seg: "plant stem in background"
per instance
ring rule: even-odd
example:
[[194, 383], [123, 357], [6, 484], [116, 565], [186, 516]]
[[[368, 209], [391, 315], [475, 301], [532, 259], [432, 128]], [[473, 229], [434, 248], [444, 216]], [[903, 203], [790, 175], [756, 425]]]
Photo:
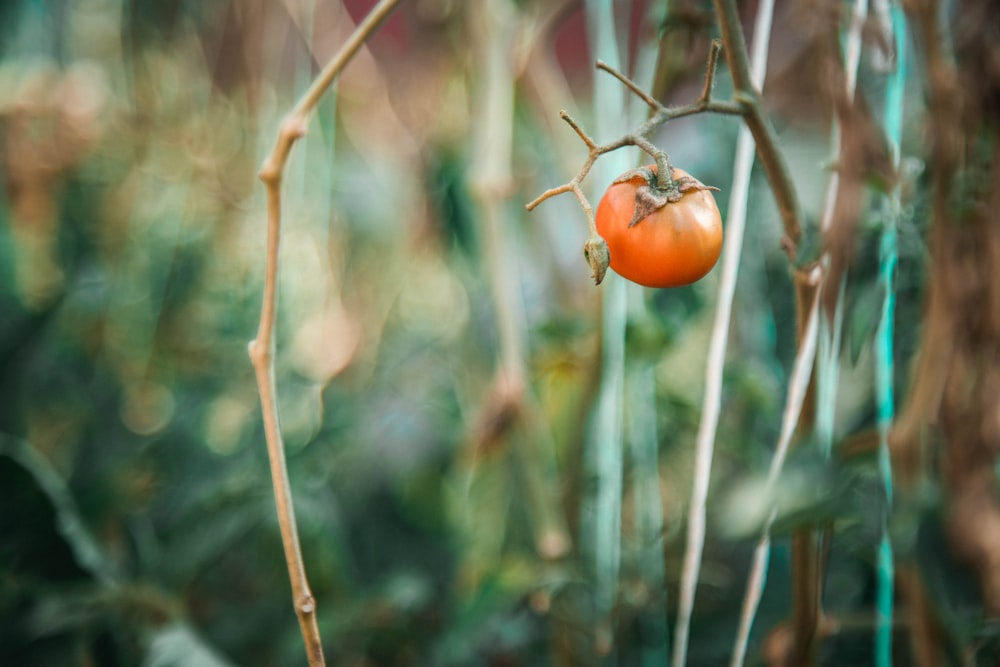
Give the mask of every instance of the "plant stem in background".
[[398, 4], [399, 0], [381, 0], [362, 21], [281, 124], [275, 148], [259, 172], [267, 193], [267, 248], [262, 311], [256, 338], [249, 343], [248, 349], [257, 378], [279, 525], [292, 589], [293, 601], [305, 644], [308, 661], [311, 666], [324, 665], [325, 661], [316, 615], [316, 604], [307, 579], [298, 536], [284, 447], [279, 424], [274, 363], [278, 265], [281, 224], [281, 184], [287, 160], [294, 143], [306, 133], [311, 114], [323, 94], [367, 39]]
[[[688, 518], [688, 526], [683, 568], [680, 581], [677, 617], [675, 621], [672, 665], [682, 667], [686, 664], [689, 630], [705, 538], [706, 504], [722, 397], [722, 388], [729, 328], [741, 253], [751, 172], [754, 156], [753, 136], [748, 126], [742, 126], [739, 133], [734, 163], [734, 174], [726, 218], [726, 234], [716, 312], [709, 347], [701, 418], [696, 443], [694, 475]], [[748, 85], [762, 86], [766, 69], [771, 20], [773, 15], [773, 2], [765, 0], [758, 9], [751, 79], [749, 72], [744, 82]], [[743, 48], [742, 56], [726, 54], [730, 61], [746, 62], [745, 44], [741, 34], [739, 42], [726, 48]], [[786, 235], [792, 230], [786, 222]], [[775, 146], [767, 150], [776, 151]]]
[[[862, 209], [853, 205], [861, 185], [846, 143], [857, 141], [855, 122], [843, 123], [840, 118], [853, 110], [862, 46], [862, 29], [868, 14], [868, 0], [855, 0], [842, 51], [836, 47], [828, 50], [828, 62], [841, 64], [843, 75], [831, 83], [834, 109], [831, 131], [832, 162], [839, 167], [830, 171], [820, 222], [820, 232], [826, 240], [826, 247], [820, 260], [826, 271], [824, 307], [820, 311], [820, 325], [814, 384], [814, 418], [812, 429], [815, 442], [822, 456], [829, 459], [833, 444], [840, 370], [840, 360], [848, 263], [842, 245], [832, 240], [852, 236]], [[791, 659], [814, 664], [819, 636], [817, 631], [822, 617], [822, 583], [825, 577], [824, 548], [820, 545], [830, 539], [833, 529], [827, 525], [818, 529], [807, 524], [795, 532], [794, 537], [792, 634]], [[827, 38], [833, 44], [836, 35]]]
[[[821, 272], [820, 268], [814, 268], [811, 277], [812, 281], [811, 290], [814, 295], [791, 374], [779, 439], [772, 460], [767, 480], [765, 496], [770, 501], [774, 498], [776, 485], [792, 441], [807, 394], [816, 352], [819, 304], [818, 289]], [[776, 516], [776, 511], [773, 507], [768, 515], [755, 551], [749, 575], [730, 667], [741, 667], [745, 659], [751, 628], [764, 589], [770, 551], [770, 528]]]
[[[589, 551], [595, 578], [595, 600], [598, 621], [596, 649], [599, 654], [607, 654], [612, 648], [614, 619], [612, 615], [617, 601], [621, 554], [621, 518], [623, 479], [623, 410], [626, 303], [625, 281], [613, 275], [602, 292], [601, 353], [601, 377], [595, 409], [585, 443], [588, 473], [594, 477], [594, 494], [584, 506], [585, 518], [580, 521], [584, 533], [590, 540]], [[620, 55], [614, 11], [610, 0], [587, 0], [585, 7], [588, 32], [596, 56], [618, 66]], [[619, 135], [624, 129], [626, 120], [624, 91], [605, 77], [594, 77], [594, 111], [599, 133], [612, 136]], [[600, 189], [617, 174], [628, 169], [628, 156], [620, 152], [598, 165], [597, 184]], [[592, 212], [587, 219], [593, 225]]]
[[[669, 647], [664, 557], [663, 514], [659, 472], [655, 376], [652, 366], [641, 362], [627, 364], [627, 439], [631, 461], [632, 491], [634, 500], [635, 530], [638, 553], [635, 558], [641, 578], [652, 601], [656, 603], [640, 618], [642, 633], [649, 636], [643, 643], [642, 664], [652, 667], [667, 664]], [[642, 304], [641, 287], [628, 285], [626, 290], [630, 292], [629, 305]]]
[[[820, 333], [816, 383], [816, 418], [815, 431], [817, 442], [824, 456], [829, 457], [832, 447], [836, 400], [839, 375], [839, 359], [843, 312], [843, 296], [846, 284], [846, 272], [840, 274], [832, 313], [825, 311]], [[861, 53], [863, 25], [868, 12], [868, 0], [856, 0], [844, 48], [844, 95], [847, 104], [853, 104]], [[841, 175], [839, 168], [830, 171], [820, 224], [821, 233], [828, 233], [834, 223], [840, 189]], [[834, 164], [839, 164], [844, 158], [842, 127], [835, 113], [831, 133]]]
[[487, 413], [513, 415], [509, 426], [520, 426], [524, 436], [515, 439], [510, 451], [525, 483], [537, 552], [546, 559], [563, 558], [571, 547], [565, 523], [558, 509], [557, 483], [554, 477], [554, 443], [533, 394], [525, 378], [523, 331], [526, 319], [520, 293], [513, 239], [512, 221], [506, 212], [506, 204], [513, 186], [511, 167], [514, 120], [514, 47], [517, 42], [518, 18], [515, 7], [507, 0], [484, 0], [475, 6], [474, 31], [481, 46], [479, 83], [481, 87], [476, 136], [478, 143], [470, 188], [482, 217], [484, 263], [492, 292], [499, 345], [499, 367], [491, 400], [497, 404], [485, 407]]
[[801, 235], [802, 225], [802, 213], [789, 168], [779, 148], [775, 132], [769, 120], [761, 108], [759, 91], [764, 79], [757, 80], [748, 53], [735, 0], [714, 0], [715, 11], [721, 34], [724, 55], [730, 70], [734, 88], [734, 97], [744, 108], [744, 119], [755, 141], [759, 158], [767, 176], [779, 210], [784, 228], [786, 249], [790, 257], [794, 259]]
[[[888, 444], [888, 436], [894, 416], [894, 358], [895, 274], [898, 261], [897, 223], [900, 207], [900, 188], [898, 176], [887, 198], [887, 212], [880, 242], [879, 263], [880, 280], [885, 294], [874, 346], [875, 362], [875, 385], [877, 409], [877, 425], [879, 434], [878, 465], [883, 495], [880, 522], [881, 535], [877, 553], [876, 618], [874, 658], [876, 667], [892, 667], [892, 626], [894, 606], [894, 556], [889, 534], [889, 517], [892, 505], [892, 469]], [[903, 10], [895, 4], [889, 9], [887, 0], [876, 0], [876, 6], [889, 15], [895, 50], [895, 69], [889, 80], [887, 89], [884, 116], [884, 126], [890, 149], [893, 169], [898, 175], [899, 171], [903, 108], [903, 96], [907, 72], [906, 51], [906, 25]]]

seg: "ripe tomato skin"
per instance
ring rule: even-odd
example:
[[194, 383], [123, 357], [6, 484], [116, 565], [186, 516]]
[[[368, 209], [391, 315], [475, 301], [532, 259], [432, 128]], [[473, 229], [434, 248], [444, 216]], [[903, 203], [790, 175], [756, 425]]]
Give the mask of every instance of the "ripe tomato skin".
[[[612, 183], [599, 203], [596, 215], [597, 230], [607, 243], [610, 254], [610, 266], [621, 276], [646, 287], [675, 287], [693, 283], [708, 273], [715, 266], [721, 251], [723, 237], [721, 215], [710, 191], [702, 189], [688, 189], [678, 201], [667, 204], [628, 227], [635, 210], [637, 189], [648, 186], [647, 180], [636, 171], [627, 181]], [[675, 167], [672, 174], [676, 181], [690, 175]], [[644, 167], [655, 174], [656, 165]]]

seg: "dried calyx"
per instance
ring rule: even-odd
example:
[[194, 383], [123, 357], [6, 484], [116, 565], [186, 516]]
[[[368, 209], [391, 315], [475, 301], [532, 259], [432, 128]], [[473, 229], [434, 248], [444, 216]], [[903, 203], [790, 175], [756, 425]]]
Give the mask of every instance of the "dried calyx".
[[668, 204], [678, 202], [687, 192], [701, 190], [719, 191], [716, 187], [705, 185], [698, 180], [688, 175], [677, 178], [673, 178], [673, 169], [665, 187], [661, 187], [658, 183], [656, 165], [649, 165], [624, 173], [612, 183], [619, 184], [641, 179], [644, 183], [636, 188], [634, 213], [627, 227], [633, 227], [643, 219]]

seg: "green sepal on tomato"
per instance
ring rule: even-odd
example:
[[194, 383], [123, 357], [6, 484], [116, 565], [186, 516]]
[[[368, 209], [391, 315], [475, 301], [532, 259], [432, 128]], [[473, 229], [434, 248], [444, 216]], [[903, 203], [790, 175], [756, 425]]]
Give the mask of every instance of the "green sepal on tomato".
[[627, 172], [614, 181], [608, 188], [598, 206], [595, 220], [598, 233], [605, 240], [610, 257], [610, 267], [624, 278], [648, 287], [675, 287], [690, 284], [705, 276], [715, 265], [721, 252], [723, 236], [721, 214], [709, 188], [680, 168], [672, 168], [673, 187], [662, 189], [657, 186], [657, 168], [655, 164]]

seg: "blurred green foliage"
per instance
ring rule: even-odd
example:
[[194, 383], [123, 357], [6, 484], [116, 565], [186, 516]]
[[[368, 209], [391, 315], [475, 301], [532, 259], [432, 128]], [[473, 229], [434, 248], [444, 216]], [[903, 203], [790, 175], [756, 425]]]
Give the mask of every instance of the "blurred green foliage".
[[[303, 662], [274, 508], [256, 388], [245, 347], [256, 331], [263, 281], [264, 198], [255, 176], [282, 115], [347, 32], [341, 3], [99, 0], [0, 2], [0, 151], [4, 189], [0, 215], [0, 663], [12, 665], [289, 665]], [[469, 171], [477, 159], [469, 133], [478, 85], [463, 4], [438, 0], [407, 5], [375, 38], [324, 103], [287, 169], [276, 383], [304, 554], [331, 665], [526, 665], [599, 663], [593, 579], [578, 542], [567, 558], [548, 560], [535, 550], [540, 509], [525, 480], [534, 473], [559, 501], [575, 539], [580, 498], [595, 491], [580, 461], [598, 359], [598, 300], [581, 259], [584, 218], [570, 197], [553, 200], [528, 217], [522, 203], [569, 178], [584, 150], [547, 114], [546, 93], [587, 116], [587, 53], [548, 53], [565, 81], [541, 94], [518, 82], [513, 185], [507, 212], [513, 283], [524, 303], [528, 378], [548, 444], [517, 431], [484, 448], [476, 439], [496, 369], [497, 327]], [[691, 664], [718, 664], [728, 657], [750, 556], [768, 501], [761, 493], [795, 347], [791, 283], [765, 178], [755, 175], [710, 508], [712, 519], [691, 643]], [[627, 347], [631, 368], [652, 370], [666, 588], [648, 583], [636, 507], [625, 500], [621, 591], [611, 630], [618, 663], [641, 664], [667, 640], [654, 620], [666, 618], [683, 551], [683, 527], [716, 275], [695, 286], [644, 293], [645, 309], [628, 322]], [[828, 561], [829, 610], [843, 620], [843, 630], [823, 646], [823, 664], [870, 664], [878, 483], [873, 455], [827, 461], [801, 447], [777, 492], [776, 545], [755, 641], [788, 615], [788, 550], [781, 538], [801, 525], [836, 526]], [[877, 244], [863, 239], [850, 281], [838, 440], [870, 429], [875, 421], [866, 359], [878, 317]], [[736, 121], [701, 118], [680, 121], [656, 138], [679, 164], [726, 191]], [[900, 223], [897, 355], [906, 361], [915, 349], [923, 284], [922, 206], [915, 196]], [[791, 118], [783, 131], [804, 192], [820, 191], [826, 127]], [[954, 636], [996, 643], [996, 630], [977, 615], [974, 596], [947, 600]], [[920, 507], [895, 527], [919, 555], [924, 518]], [[929, 549], [946, 598], [958, 570]], [[681, 96], [698, 86], [698, 65], [675, 82]], [[554, 469], [535, 470], [532, 451], [549, 446]], [[520, 2], [527, 21], [546, 3]], [[864, 234], [876, 234], [882, 221], [873, 213]], [[355, 19], [366, 3], [348, 2]], [[565, 21], [580, 30], [578, 12]]]

